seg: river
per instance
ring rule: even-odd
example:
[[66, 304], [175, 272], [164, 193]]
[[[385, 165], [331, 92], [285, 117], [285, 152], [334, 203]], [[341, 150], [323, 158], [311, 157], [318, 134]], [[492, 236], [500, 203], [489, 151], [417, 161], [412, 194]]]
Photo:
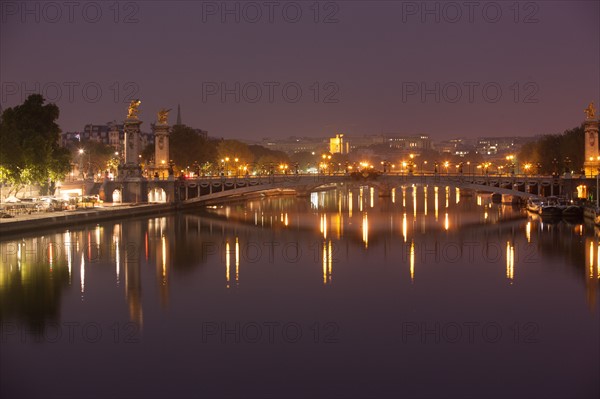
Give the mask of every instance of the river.
[[599, 396], [600, 355], [600, 301], [599, 297], [600, 247], [598, 230], [582, 221], [548, 221], [509, 205], [493, 204], [489, 195], [463, 192], [451, 187], [397, 187], [389, 198], [380, 198], [372, 187], [348, 188], [312, 193], [311, 197], [273, 196], [172, 215], [114, 221], [1, 238], [0, 271], [0, 393], [2, 397], [277, 397], [507, 397], [582, 398]]

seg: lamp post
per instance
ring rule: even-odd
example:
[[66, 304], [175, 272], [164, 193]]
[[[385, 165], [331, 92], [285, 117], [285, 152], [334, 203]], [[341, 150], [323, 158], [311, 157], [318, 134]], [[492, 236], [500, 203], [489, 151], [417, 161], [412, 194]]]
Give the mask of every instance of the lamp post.
[[81, 148], [78, 150], [79, 156], [79, 176], [82, 180], [83, 178], [83, 160], [82, 160], [84, 152], [85, 152], [83, 148]]
[[558, 161], [555, 157], [552, 161], [553, 167], [553, 174], [552, 174], [555, 179], [558, 175]]
[[569, 157], [567, 156], [564, 161], [565, 165], [565, 174], [569, 174], [571, 173], [570, 168], [571, 161]]

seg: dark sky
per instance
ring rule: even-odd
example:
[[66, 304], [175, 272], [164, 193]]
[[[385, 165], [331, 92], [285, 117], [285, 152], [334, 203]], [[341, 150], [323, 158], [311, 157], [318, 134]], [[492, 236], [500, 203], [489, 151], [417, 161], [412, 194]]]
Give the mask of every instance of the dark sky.
[[[36, 87], [61, 107], [60, 126], [67, 131], [81, 130], [85, 124], [125, 119], [128, 95], [141, 98], [142, 129], [147, 130], [161, 107], [174, 108], [169, 121], [174, 124], [177, 104], [181, 103], [183, 123], [210, 131], [209, 135], [253, 139], [266, 137], [315, 136], [393, 132], [406, 134], [427, 133], [433, 138], [526, 135], [559, 132], [578, 125], [584, 118], [583, 110], [590, 101], [600, 101], [600, 2], [596, 1], [472, 2], [472, 9], [464, 2], [341, 1], [316, 3], [312, 1], [257, 3], [184, 1], [82, 2], [2, 2], [0, 35], [2, 108], [18, 105]], [[222, 89], [231, 90], [222, 99]], [[227, 7], [232, 13], [220, 14]]]

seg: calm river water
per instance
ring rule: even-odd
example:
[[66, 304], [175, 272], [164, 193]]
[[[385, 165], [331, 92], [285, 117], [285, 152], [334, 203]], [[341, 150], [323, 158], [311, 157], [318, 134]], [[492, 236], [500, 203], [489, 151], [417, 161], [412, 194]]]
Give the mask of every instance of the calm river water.
[[398, 187], [389, 198], [381, 198], [369, 187], [313, 193], [310, 198], [268, 197], [194, 212], [102, 223], [2, 238], [0, 244], [0, 397], [145, 397], [387, 397], [452, 398], [456, 397], [539, 398], [583, 398], [600, 396], [599, 298], [600, 244], [595, 228], [580, 221], [547, 221], [510, 206], [492, 204], [489, 195], [461, 193], [452, 187]]

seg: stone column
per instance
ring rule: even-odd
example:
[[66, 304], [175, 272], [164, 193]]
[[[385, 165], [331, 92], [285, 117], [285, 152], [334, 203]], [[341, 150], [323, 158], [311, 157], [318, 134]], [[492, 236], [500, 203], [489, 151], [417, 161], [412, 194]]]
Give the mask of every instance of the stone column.
[[124, 157], [124, 161], [126, 165], [138, 166], [139, 162], [139, 155], [141, 155], [141, 134], [140, 125], [143, 123], [137, 119], [133, 119], [127, 118], [124, 123], [125, 140]]
[[[125, 135], [123, 161], [125, 163], [119, 166], [119, 180], [138, 181], [143, 179], [140, 163], [141, 147], [141, 134], [140, 125], [143, 123], [136, 118], [129, 118], [124, 121], [124, 129]], [[138, 197], [140, 197], [142, 193], [138, 193]]]
[[155, 171], [162, 178], [168, 177], [169, 161], [170, 161], [169, 142], [170, 127], [168, 124], [159, 122], [154, 126], [155, 136]]
[[599, 120], [595, 119], [588, 119], [584, 122], [585, 136], [585, 157], [584, 168], [586, 176], [596, 176], [600, 167], [600, 156], [598, 144], [599, 136], [598, 138], [599, 128]]

